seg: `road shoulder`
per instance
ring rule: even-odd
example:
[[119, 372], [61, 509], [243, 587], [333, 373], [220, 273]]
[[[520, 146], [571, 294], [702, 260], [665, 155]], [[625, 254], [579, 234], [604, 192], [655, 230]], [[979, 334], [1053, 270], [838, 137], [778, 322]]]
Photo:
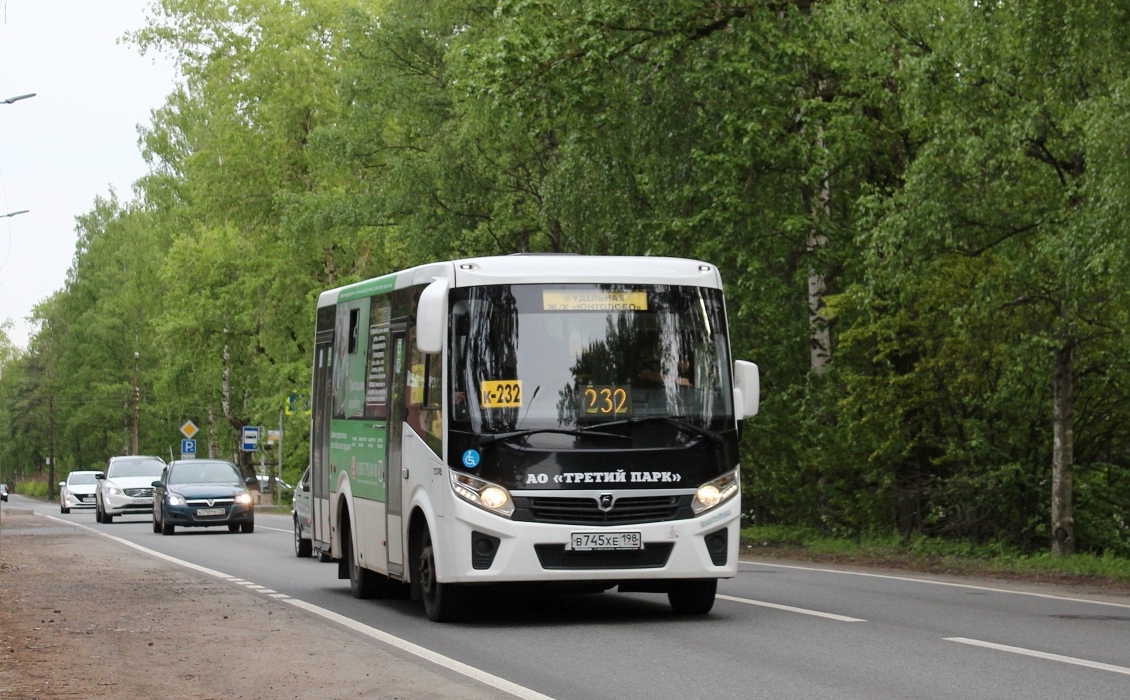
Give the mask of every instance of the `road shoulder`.
[[425, 664], [398, 656], [380, 645], [275, 600], [122, 547], [105, 538], [16, 509], [0, 510], [0, 698], [8, 700], [29, 698], [171, 697], [263, 699], [388, 698], [452, 698], [472, 700], [505, 697], [474, 682], [445, 675]]

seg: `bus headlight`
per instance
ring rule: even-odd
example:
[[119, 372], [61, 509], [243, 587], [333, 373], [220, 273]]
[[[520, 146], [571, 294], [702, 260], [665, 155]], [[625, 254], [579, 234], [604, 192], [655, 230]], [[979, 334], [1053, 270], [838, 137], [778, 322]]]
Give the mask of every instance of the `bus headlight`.
[[692, 504], [692, 511], [697, 515], [709, 510], [728, 500], [738, 493], [739, 487], [738, 471], [734, 470], [699, 486]]
[[510, 517], [514, 511], [515, 507], [507, 490], [497, 485], [474, 476], [452, 470], [451, 477], [452, 488], [456, 494], [465, 500], [481, 508], [505, 517]]

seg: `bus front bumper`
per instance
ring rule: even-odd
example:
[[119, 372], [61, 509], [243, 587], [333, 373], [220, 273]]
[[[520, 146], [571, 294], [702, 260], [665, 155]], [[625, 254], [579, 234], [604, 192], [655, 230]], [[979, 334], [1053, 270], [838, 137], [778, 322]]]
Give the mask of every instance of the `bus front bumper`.
[[456, 502], [445, 523], [450, 528], [447, 551], [436, 551], [441, 559], [439, 574], [442, 581], [459, 583], [601, 581], [611, 582], [700, 578], [732, 578], [737, 572], [741, 500], [734, 498], [696, 518], [639, 524], [606, 526], [552, 524], [509, 520], [464, 502]]

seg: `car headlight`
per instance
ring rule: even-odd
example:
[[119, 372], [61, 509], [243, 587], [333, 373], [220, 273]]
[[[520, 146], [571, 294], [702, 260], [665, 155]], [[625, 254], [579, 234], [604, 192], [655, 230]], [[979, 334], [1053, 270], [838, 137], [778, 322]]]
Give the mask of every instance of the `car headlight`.
[[515, 507], [507, 490], [500, 486], [468, 474], [451, 471], [451, 479], [452, 487], [456, 494], [465, 500], [483, 509], [505, 517], [510, 517], [514, 511]]
[[105, 487], [109, 495], [120, 496], [124, 493], [117, 487], [112, 485]]
[[183, 506], [187, 504], [186, 499], [182, 496], [178, 494], [174, 493], [168, 493], [167, 498], [169, 505], [176, 506]]
[[244, 505], [248, 505], [252, 503], [252, 498], [251, 494], [247, 491], [243, 491], [236, 495], [235, 500], [237, 504]]
[[738, 471], [734, 470], [699, 486], [692, 504], [692, 511], [697, 515], [716, 507], [728, 500], [739, 492], [739, 482]]

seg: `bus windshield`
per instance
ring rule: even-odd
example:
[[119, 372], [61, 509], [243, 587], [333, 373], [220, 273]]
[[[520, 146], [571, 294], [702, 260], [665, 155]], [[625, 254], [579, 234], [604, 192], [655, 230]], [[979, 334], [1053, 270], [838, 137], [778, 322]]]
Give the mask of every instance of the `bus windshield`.
[[484, 434], [520, 430], [599, 430], [599, 425], [671, 417], [702, 428], [719, 429], [734, 422], [722, 291], [710, 288], [661, 285], [585, 284], [526, 284], [459, 288], [452, 290], [449, 384], [452, 421], [458, 429]]

